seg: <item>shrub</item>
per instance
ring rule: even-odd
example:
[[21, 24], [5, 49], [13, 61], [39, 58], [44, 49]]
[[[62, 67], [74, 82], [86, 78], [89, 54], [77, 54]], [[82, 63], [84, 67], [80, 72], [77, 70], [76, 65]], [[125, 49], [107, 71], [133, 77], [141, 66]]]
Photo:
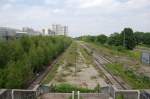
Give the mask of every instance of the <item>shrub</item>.
[[[17, 39], [9, 41], [0, 41], [0, 88], [26, 88], [29, 84], [36, 76], [38, 72], [38, 74], [43, 71], [46, 67], [51, 62], [67, 48], [71, 43], [72, 39], [67, 37], [61, 36], [53, 36], [55, 37], [49, 36], [31, 36], [33, 37], [24, 36], [24, 37]], [[3, 75], [1, 74], [2, 72], [3, 74]]]

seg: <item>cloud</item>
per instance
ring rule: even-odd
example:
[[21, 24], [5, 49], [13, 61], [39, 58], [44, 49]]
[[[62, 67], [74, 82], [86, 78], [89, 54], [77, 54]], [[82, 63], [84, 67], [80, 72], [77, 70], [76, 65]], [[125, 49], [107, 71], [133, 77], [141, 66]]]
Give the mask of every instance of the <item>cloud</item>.
[[54, 0], [53, 1], [51, 0], [44, 0], [44, 3], [48, 5], [55, 4], [56, 4], [58, 3]]
[[84, 8], [97, 7], [109, 7], [115, 4], [117, 2], [113, 0], [79, 0], [79, 6], [80, 8]]
[[136, 30], [146, 31], [150, 31], [150, 19], [149, 21], [150, 13], [149, 15], [150, 9], [150, 4], [149, 0], [31, 0], [19, 0], [4, 0], [0, 1], [0, 21], [1, 19], [0, 25], [3, 26], [19, 27], [19, 28], [23, 26], [30, 26], [34, 28], [40, 29], [46, 26], [48, 26], [54, 23], [66, 24], [70, 25], [69, 26], [70, 35], [77, 36], [78, 36], [82, 34], [91, 34], [95, 35], [100, 33], [104, 33], [109, 34], [113, 32], [117, 32], [122, 30], [121, 29], [125, 27], [129, 27], [129, 26]]
[[2, 10], [6, 10], [11, 8], [12, 6], [12, 5], [8, 3], [8, 4], [3, 5], [1, 8]]

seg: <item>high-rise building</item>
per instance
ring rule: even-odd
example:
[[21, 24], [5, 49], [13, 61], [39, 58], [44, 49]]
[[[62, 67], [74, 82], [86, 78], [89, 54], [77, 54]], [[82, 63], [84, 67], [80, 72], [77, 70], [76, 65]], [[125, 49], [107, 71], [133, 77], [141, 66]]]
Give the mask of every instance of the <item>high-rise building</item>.
[[34, 29], [27, 27], [23, 27], [22, 30], [23, 32], [27, 32], [29, 36], [30, 35], [39, 35], [43, 33], [40, 33], [42, 32], [36, 31]]
[[68, 26], [64, 26], [64, 35], [68, 35]]
[[19, 30], [11, 28], [5, 27], [0, 27], [0, 39], [6, 39], [6, 40], [10, 39], [15, 38], [16, 34], [17, 30], [18, 32]]
[[53, 24], [52, 27], [52, 31], [54, 31], [56, 35], [67, 35], [68, 31], [68, 27], [67, 26], [63, 26], [59, 24]]

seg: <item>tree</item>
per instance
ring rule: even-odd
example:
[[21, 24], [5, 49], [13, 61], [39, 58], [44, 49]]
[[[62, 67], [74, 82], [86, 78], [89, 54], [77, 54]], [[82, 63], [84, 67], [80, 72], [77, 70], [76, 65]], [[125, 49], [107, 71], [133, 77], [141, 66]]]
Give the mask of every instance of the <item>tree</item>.
[[96, 42], [100, 43], [101, 44], [102, 44], [106, 43], [107, 39], [107, 36], [102, 34], [103, 35], [98, 35], [96, 38]]
[[133, 32], [134, 31], [130, 28], [125, 28], [121, 33], [123, 41], [123, 46], [126, 48], [131, 50], [135, 48], [136, 44], [135, 38]]
[[144, 32], [135, 32], [134, 35], [136, 42], [137, 45], [143, 43], [144, 37]]
[[111, 35], [108, 39], [108, 44], [111, 45], [118, 46], [122, 45], [122, 38], [120, 34], [118, 33], [113, 33], [115, 34], [111, 34]]
[[17, 39], [12, 39], [14, 40], [0, 42], [0, 88], [27, 88], [25, 87], [32, 81], [35, 76], [36, 78], [36, 74], [42, 72], [42, 70], [46, 68], [47, 64], [52, 61], [66, 49], [71, 43], [72, 39], [68, 38], [69, 37], [59, 36], [52, 37], [46, 36], [33, 36], [29, 37], [25, 36], [25, 37]]
[[145, 33], [143, 36], [143, 44], [150, 45], [150, 33]]

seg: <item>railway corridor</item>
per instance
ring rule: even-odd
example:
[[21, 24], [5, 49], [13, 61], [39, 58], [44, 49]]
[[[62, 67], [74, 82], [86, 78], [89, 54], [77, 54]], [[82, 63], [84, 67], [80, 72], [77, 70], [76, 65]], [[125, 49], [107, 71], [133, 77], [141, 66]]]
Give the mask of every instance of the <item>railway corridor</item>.
[[93, 49], [88, 46], [90, 45], [82, 44], [84, 43], [81, 44], [83, 48], [85, 48], [89, 53], [93, 53], [91, 54], [93, 57], [93, 59], [99, 69], [103, 72], [105, 76], [108, 80], [108, 82], [110, 85], [114, 85], [117, 89], [125, 90], [123, 89], [132, 89], [131, 86], [130, 86], [124, 81], [123, 80], [123, 79], [116, 75], [114, 75], [107, 69], [106, 69], [105, 65], [109, 63], [111, 63], [111, 61], [107, 59], [102, 55], [98, 53]]
[[88, 53], [86, 53], [84, 49], [78, 44], [78, 42], [77, 41], [75, 46], [72, 47], [75, 49], [72, 49], [71, 54], [76, 56], [75, 57], [74, 59], [73, 57], [73, 56], [68, 57], [71, 58], [75, 60], [71, 60], [72, 62], [70, 63], [66, 57], [67, 57], [69, 56], [65, 56], [63, 59], [63, 63], [62, 61], [63, 64], [60, 65], [55, 76], [52, 81], [49, 82], [49, 85], [53, 84], [57, 84], [66, 83], [76, 85], [81, 87], [93, 89], [94, 88], [99, 84], [102, 87], [104, 87], [108, 85], [106, 82], [107, 81], [103, 75], [103, 74], [98, 71], [95, 67], [93, 63], [87, 63], [87, 61], [92, 61], [86, 58], [88, 57], [86, 57]]

